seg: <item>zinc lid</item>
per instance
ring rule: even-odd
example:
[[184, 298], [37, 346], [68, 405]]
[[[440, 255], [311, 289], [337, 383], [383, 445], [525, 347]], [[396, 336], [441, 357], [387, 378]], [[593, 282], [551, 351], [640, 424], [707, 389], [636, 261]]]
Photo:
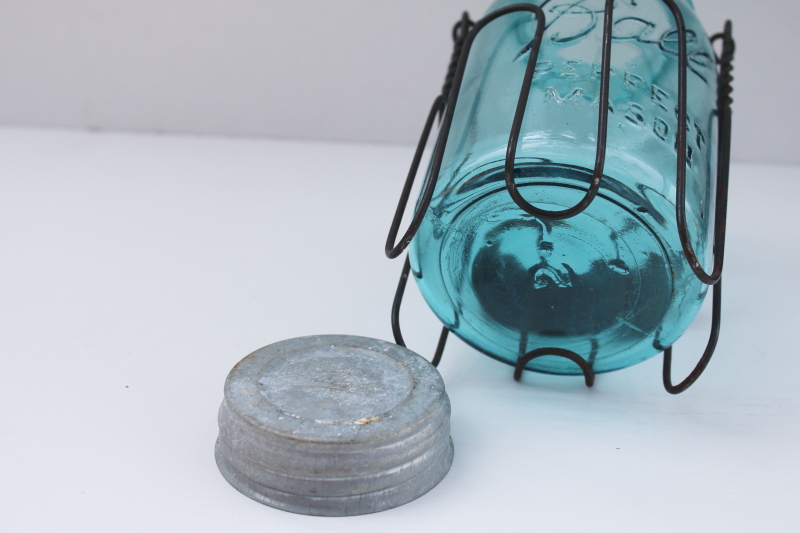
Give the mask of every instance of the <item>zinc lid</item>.
[[356, 336], [328, 335], [289, 339], [255, 351], [237, 364], [228, 376], [219, 417], [220, 432], [216, 452], [218, 467], [229, 482], [244, 494], [268, 505], [293, 512], [318, 515], [353, 515], [379, 511], [407, 503], [434, 487], [449, 470], [453, 452], [450, 436], [450, 405], [440, 375], [427, 361], [410, 350], [388, 342]]

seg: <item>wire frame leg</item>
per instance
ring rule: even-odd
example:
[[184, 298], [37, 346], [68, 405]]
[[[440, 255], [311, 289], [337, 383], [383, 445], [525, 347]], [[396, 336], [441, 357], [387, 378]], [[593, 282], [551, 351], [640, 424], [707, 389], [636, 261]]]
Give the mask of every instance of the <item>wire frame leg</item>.
[[595, 379], [595, 374], [590, 364], [582, 357], [576, 353], [569, 350], [558, 348], [541, 348], [532, 351], [519, 358], [514, 370], [514, 378], [517, 382], [521, 380], [523, 371], [528, 363], [537, 358], [544, 356], [557, 356], [569, 359], [577, 364], [581, 369], [584, 375], [585, 382], [587, 387], [592, 387]]
[[700, 376], [707, 366], [715, 350], [719, 336], [721, 320], [721, 279], [713, 287], [713, 302], [711, 334], [706, 348], [700, 360], [689, 376], [677, 385], [673, 385], [671, 376], [672, 354], [672, 346], [668, 347], [664, 352], [663, 375], [663, 381], [665, 389], [671, 394], [678, 394], [689, 388]]
[[[731, 133], [731, 120], [732, 66], [735, 50], [735, 42], [732, 36], [732, 26], [730, 21], [726, 21], [723, 32], [712, 37], [712, 43], [717, 40], [722, 40], [722, 53], [717, 59], [719, 66], [718, 89], [719, 137], [717, 161], [717, 202], [715, 218], [714, 255], [714, 266], [712, 274], [707, 274], [693, 265], [693, 254], [687, 252], [688, 233], [684, 239], [685, 224], [679, 226], [684, 250], [690, 265], [700, 280], [705, 283], [713, 283], [712, 325], [709, 341], [701, 358], [691, 373], [677, 385], [673, 385], [671, 376], [672, 350], [671, 346], [664, 350], [663, 381], [665, 389], [671, 394], [680, 394], [694, 384], [706, 368], [715, 350], [719, 336], [721, 320], [721, 275], [723, 260], [726, 225]], [[676, 205], [682, 210], [684, 194], [680, 193]], [[685, 169], [681, 175], [679, 171], [679, 185], [683, 187], [685, 176]], [[672, 0], [664, 0], [675, 13], [676, 9]], [[683, 52], [685, 56], [685, 42], [681, 42]], [[685, 92], [685, 79], [681, 83]], [[685, 69], [685, 60], [681, 68]], [[676, 21], [681, 17], [676, 14]], [[681, 20], [678, 27], [682, 26]], [[685, 99], [685, 94], [681, 98]]]
[[[392, 329], [395, 343], [403, 347], [407, 347], [402, 336], [399, 317], [402, 302], [410, 271], [410, 259], [406, 257], [401, 274], [392, 307], [391, 318]], [[431, 363], [435, 368], [439, 365], [444, 351], [449, 332], [448, 327], [443, 327], [434, 356]]]

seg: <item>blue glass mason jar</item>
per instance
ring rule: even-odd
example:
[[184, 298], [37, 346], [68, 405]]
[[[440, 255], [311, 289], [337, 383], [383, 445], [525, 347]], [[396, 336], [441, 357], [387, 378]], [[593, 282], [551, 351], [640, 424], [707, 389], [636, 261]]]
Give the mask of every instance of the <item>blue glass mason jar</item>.
[[[490, 23], [477, 35], [468, 58], [433, 198], [410, 248], [411, 271], [427, 303], [448, 329], [481, 352], [512, 365], [524, 354], [539, 347], [557, 347], [575, 352], [588, 360], [596, 373], [615, 370], [643, 361], [676, 342], [694, 318], [708, 292], [686, 263], [676, 225], [676, 151], [678, 75], [678, 33], [673, 15], [662, 0], [618, 0], [613, 11], [607, 146], [602, 184], [594, 201], [580, 214], [560, 221], [530, 216], [515, 203], [505, 185], [504, 166], [509, 134], [536, 27], [535, 17], [526, 12], [507, 14]], [[497, 0], [488, 13], [518, 2], [539, 5], [545, 14], [546, 25], [521, 130], [514, 167], [515, 183], [523, 198], [537, 208], [555, 211], [572, 207], [584, 197], [591, 181], [596, 157], [604, 4], [602, 0], [568, 2]], [[676, 0], [686, 23], [688, 60], [687, 145], [686, 219], [693, 248], [704, 266], [711, 262], [716, 155], [716, 110], [717, 78], [713, 50], [689, 0]], [[527, 369], [556, 374], [581, 374], [575, 362], [547, 355], [528, 362]]]

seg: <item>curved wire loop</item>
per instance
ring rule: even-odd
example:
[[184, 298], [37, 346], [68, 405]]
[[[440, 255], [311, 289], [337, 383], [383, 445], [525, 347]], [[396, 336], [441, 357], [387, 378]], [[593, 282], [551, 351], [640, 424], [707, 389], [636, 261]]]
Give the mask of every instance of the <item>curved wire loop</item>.
[[[392, 331], [396, 344], [407, 348], [401, 333], [399, 317], [402, 301], [410, 271], [410, 259], [406, 257], [392, 306], [391, 317]], [[446, 343], [449, 332], [448, 327], [443, 327], [438, 344], [431, 363], [435, 367], [439, 366]]]
[[452, 35], [454, 42], [454, 47], [441, 95], [435, 99], [430, 111], [413, 159], [390, 229], [385, 246], [385, 254], [390, 260], [397, 257], [407, 248], [420, 226], [432, 198], [437, 179], [429, 179], [423, 192], [419, 207], [413, 218], [411, 223], [399, 243], [396, 243], [397, 234], [407, 205], [412, 187], [416, 177], [423, 153], [428, 141], [436, 116], [442, 117], [446, 103], [452, 88], [453, 83], [466, 38], [475, 24], [469, 17], [468, 13], [464, 11], [461, 20], [454, 25]]
[[689, 376], [677, 385], [673, 385], [671, 377], [672, 351], [672, 345], [664, 350], [663, 371], [663, 381], [665, 389], [671, 394], [678, 394], [689, 388], [700, 376], [707, 366], [715, 350], [719, 336], [721, 321], [721, 279], [713, 287], [712, 325], [711, 330], [710, 337], [702, 357]]
[[[721, 277], [724, 259], [730, 158], [732, 101], [732, 63], [735, 51], [731, 21], [726, 21], [723, 32], [712, 36], [711, 42], [722, 40], [722, 50], [716, 61], [719, 65], [717, 103], [718, 124], [717, 177], [713, 255], [713, 268], [710, 274], [703, 269], [692, 247], [685, 214], [686, 168], [687, 148], [685, 127], [679, 127], [676, 134], [677, 162], [676, 199], [676, 218], [679, 235], [685, 257], [695, 275], [702, 283], [713, 286], [712, 326], [709, 340], [701, 358], [691, 373], [679, 384], [673, 386], [671, 376], [672, 346], [665, 349], [662, 376], [665, 389], [671, 394], [682, 393], [695, 383], [707, 366], [715, 350], [719, 336], [721, 321]], [[678, 125], [687, 123], [687, 35], [682, 13], [673, 0], [663, 0], [675, 18], [678, 34], [679, 64]]]
[[679, 235], [684, 254], [690, 267], [698, 279], [705, 284], [712, 285], [719, 281], [723, 268], [727, 210], [727, 195], [729, 172], [731, 125], [732, 62], [735, 49], [730, 21], [726, 22], [723, 34], [714, 38], [723, 40], [723, 47], [720, 59], [720, 71], [718, 75], [718, 91], [717, 100], [719, 133], [715, 219], [713, 251], [713, 268], [710, 274], [704, 270], [692, 246], [686, 219], [686, 208], [685, 204], [687, 149], [686, 133], [687, 113], [687, 72], [688, 68], [687, 35], [683, 15], [674, 0], [663, 0], [671, 12], [675, 20], [678, 34], [678, 126], [676, 138], [677, 161], [676, 198], [676, 218]]
[[[467, 61], [473, 43], [478, 33], [491, 22], [507, 14], [528, 11], [537, 17], [537, 28], [535, 36], [536, 50], [531, 52], [526, 71], [531, 73], [531, 79], [535, 66], [539, 47], [544, 31], [544, 13], [539, 6], [527, 4], [514, 4], [493, 12], [477, 22], [467, 34], [462, 44], [457, 42], [456, 46], [462, 48], [451, 86], [446, 79], [445, 87], [451, 93], [437, 97], [430, 113], [416, 152], [386, 241], [385, 252], [387, 257], [396, 258], [407, 248], [419, 228], [430, 205], [441, 168]], [[428, 139], [435, 115], [440, 112], [439, 106], [444, 106], [444, 115], [426, 184], [419, 201], [416, 212], [408, 229], [400, 240], [396, 243], [397, 235], [424, 149]]]
[[407, 230], [399, 242], [395, 244], [401, 221], [403, 217], [424, 150], [436, 117], [441, 112], [444, 105], [444, 98], [440, 95], [435, 100], [429, 113], [421, 138], [419, 142], [392, 222], [385, 246], [385, 253], [388, 258], [393, 259], [399, 256], [408, 246], [421, 225], [433, 195], [437, 180], [430, 177], [423, 192], [418, 208]]
[[[599, 111], [595, 165], [590, 186], [584, 197], [573, 207], [558, 211], [550, 211], [537, 208], [526, 201], [518, 190], [515, 183], [514, 168], [515, 157], [525, 111], [527, 105], [536, 63], [535, 59], [529, 62], [524, 76], [521, 90], [508, 143], [505, 164], [505, 180], [507, 189], [514, 202], [527, 213], [540, 218], [552, 220], [561, 220], [573, 217], [586, 209], [597, 195], [603, 178], [607, 140], [609, 103], [610, 65], [613, 20], [613, 8], [614, 0], [606, 0], [603, 29], [601, 65], [601, 79], [599, 99]], [[544, 29], [544, 15], [537, 15], [539, 23], [535, 37], [531, 45], [531, 58], [537, 58]]]
[[526, 365], [531, 361], [539, 357], [551, 355], [566, 358], [576, 363], [582, 370], [587, 387], [592, 387], [595, 379], [595, 374], [590, 364], [582, 357], [576, 353], [569, 350], [558, 348], [541, 348], [529, 352], [519, 358], [515, 366], [514, 377], [515, 381], [520, 381]]

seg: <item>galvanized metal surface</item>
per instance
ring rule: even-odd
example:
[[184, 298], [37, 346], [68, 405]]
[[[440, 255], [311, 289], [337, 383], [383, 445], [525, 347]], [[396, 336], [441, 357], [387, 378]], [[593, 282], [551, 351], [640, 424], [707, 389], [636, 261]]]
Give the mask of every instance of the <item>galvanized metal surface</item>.
[[371, 513], [403, 505], [432, 489], [446, 474], [453, 460], [453, 446], [450, 437], [450, 405], [439, 373], [420, 356], [400, 346], [383, 341], [354, 336], [328, 335], [286, 340], [258, 350], [237, 364], [226, 379], [224, 399], [219, 414], [220, 433], [216, 448], [216, 461], [224, 477], [239, 491], [261, 503], [292, 512], [325, 516], [343, 516]]

